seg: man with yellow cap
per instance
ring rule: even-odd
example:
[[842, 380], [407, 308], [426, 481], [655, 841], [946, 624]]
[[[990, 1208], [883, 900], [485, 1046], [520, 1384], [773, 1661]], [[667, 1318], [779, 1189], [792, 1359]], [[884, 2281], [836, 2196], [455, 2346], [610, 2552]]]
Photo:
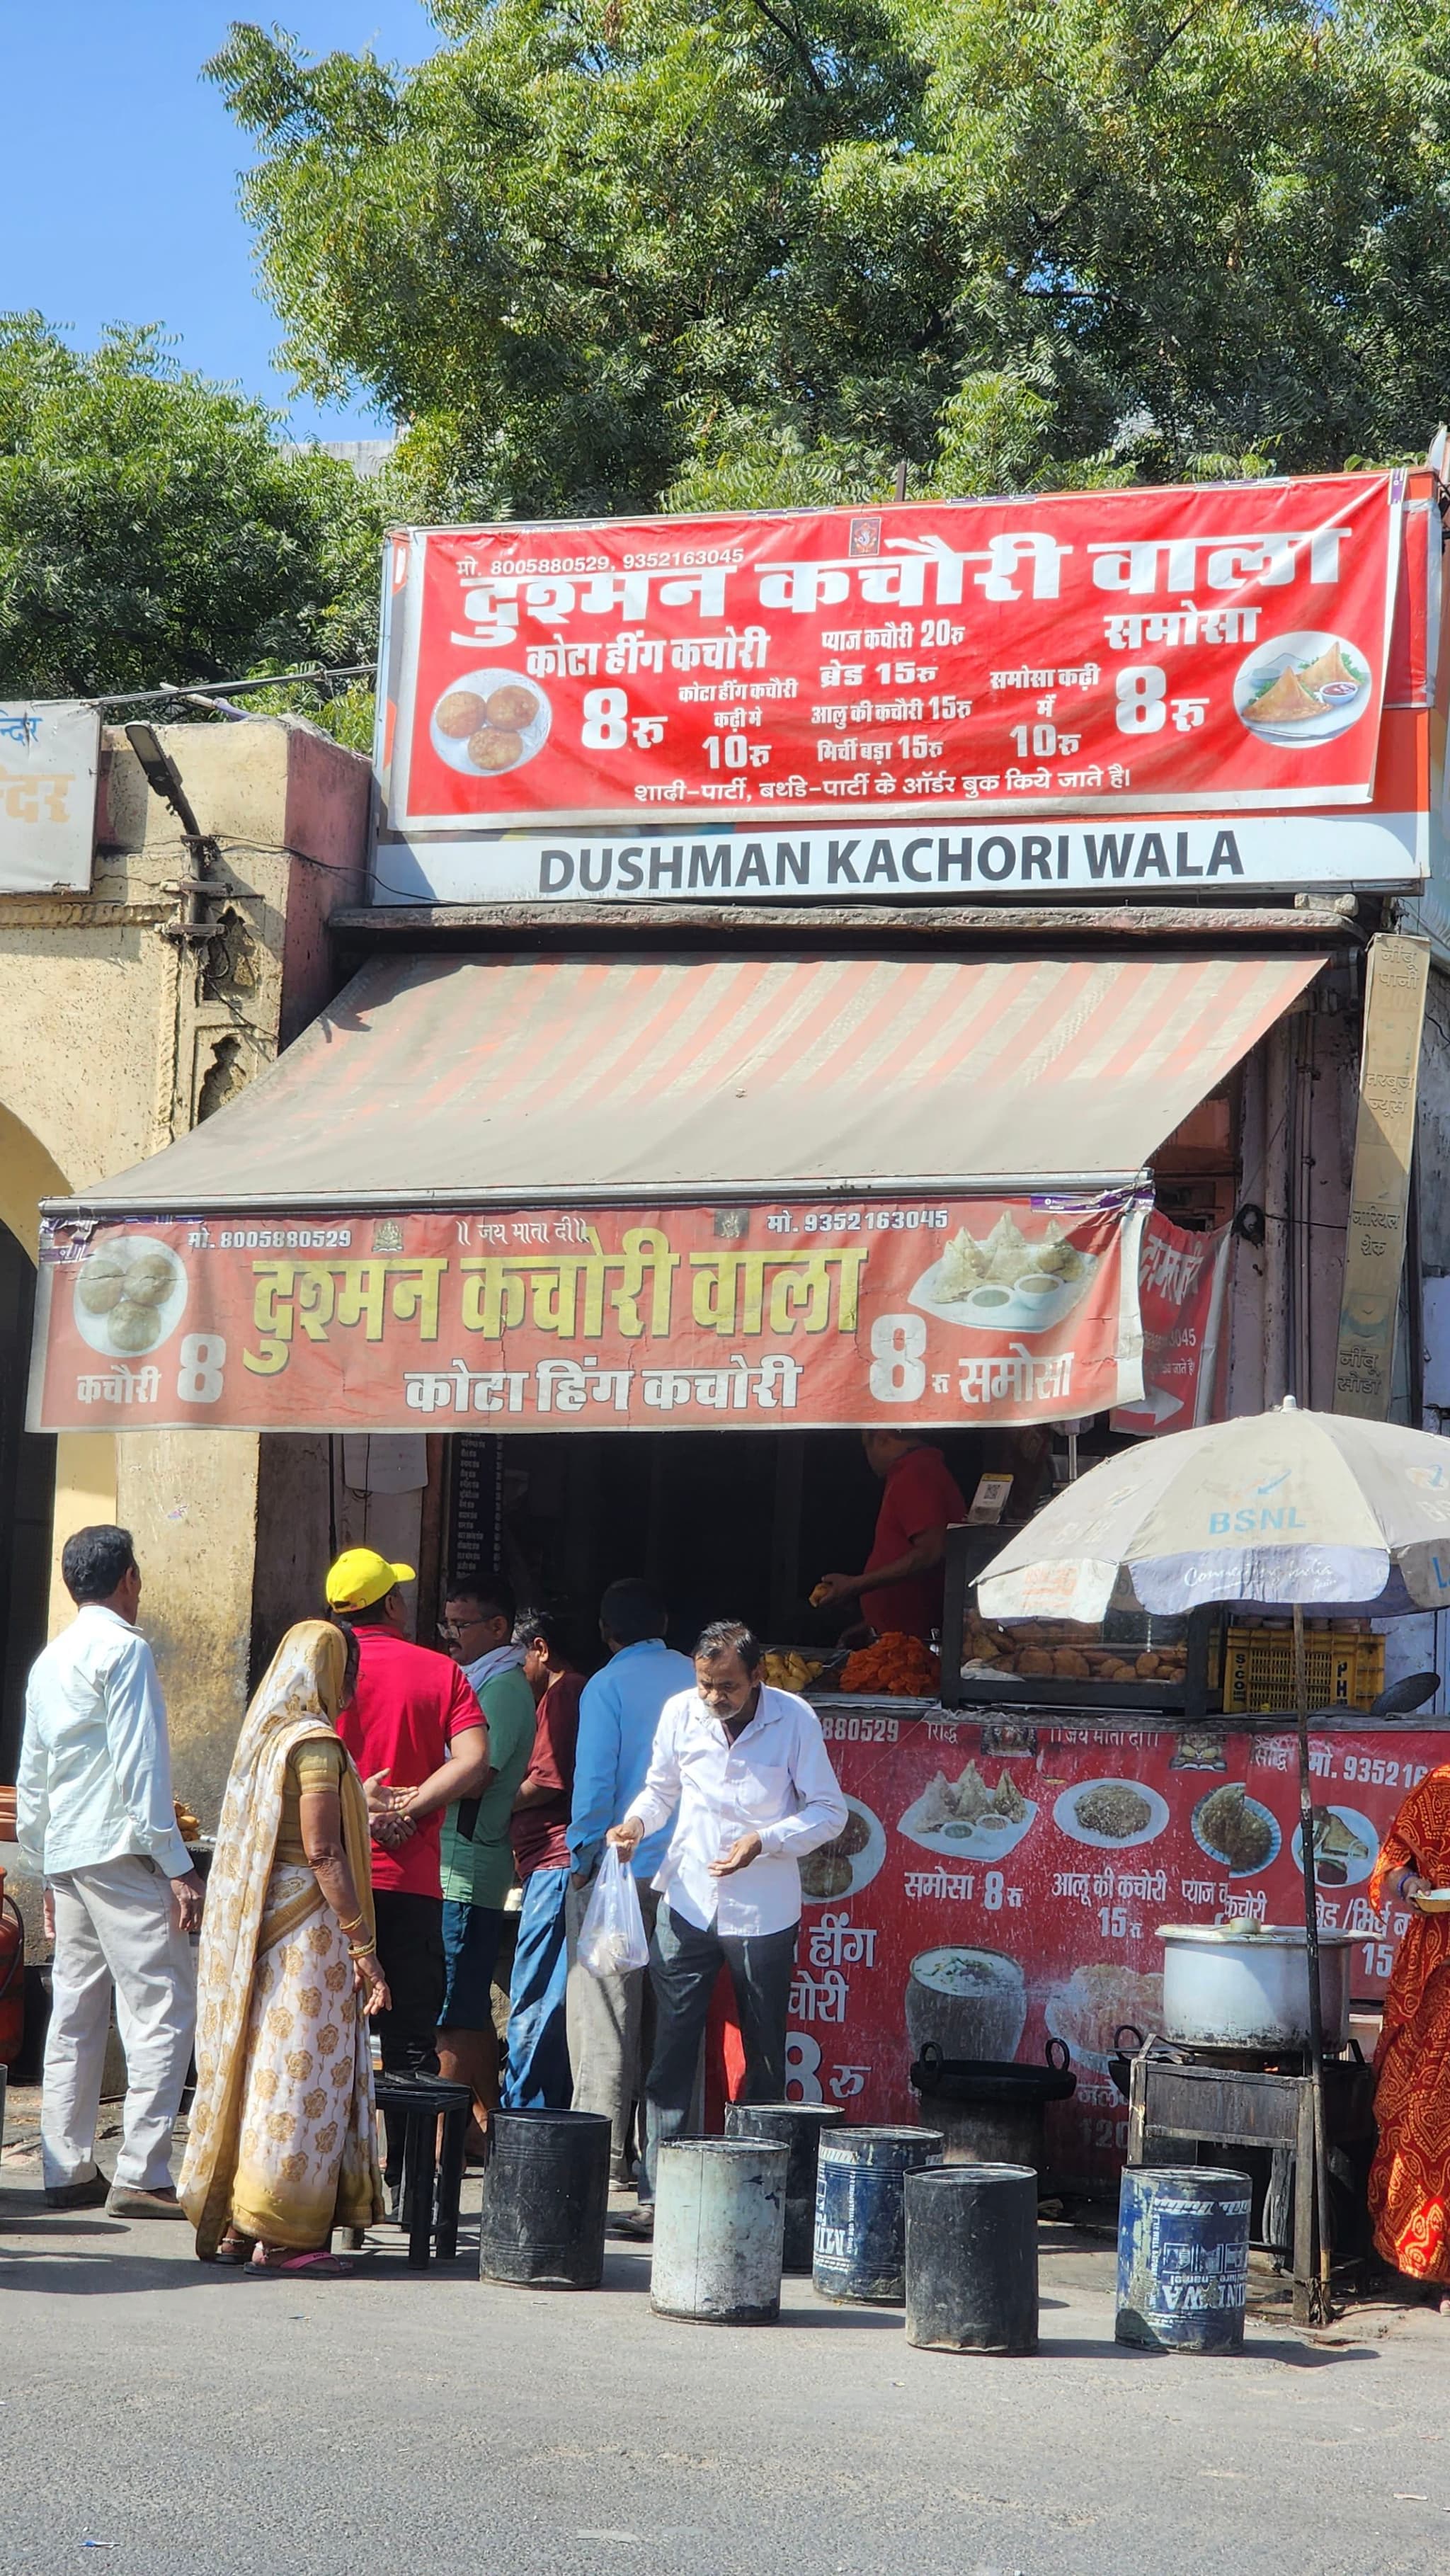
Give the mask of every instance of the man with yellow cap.
[[[440, 1837], [443, 1812], [452, 1802], [475, 1798], [489, 1774], [488, 1740], [484, 1715], [474, 1691], [450, 1656], [415, 1645], [406, 1635], [401, 1585], [414, 1581], [414, 1570], [367, 1548], [350, 1548], [337, 1558], [327, 1576], [326, 1595], [333, 1616], [356, 1636], [359, 1653], [358, 1681], [337, 1728], [365, 1780], [385, 1773], [395, 1805], [374, 1818], [373, 1879], [378, 1952], [392, 2001], [376, 2022], [386, 2072], [437, 2071], [436, 2032], [445, 1989]], [[385, 2179], [395, 2196], [401, 2179], [401, 2123], [390, 2124]]]

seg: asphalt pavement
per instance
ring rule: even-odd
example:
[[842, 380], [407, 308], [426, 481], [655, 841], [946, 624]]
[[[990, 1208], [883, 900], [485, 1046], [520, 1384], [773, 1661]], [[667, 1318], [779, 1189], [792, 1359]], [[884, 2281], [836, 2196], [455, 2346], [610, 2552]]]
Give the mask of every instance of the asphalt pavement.
[[711, 2329], [651, 2315], [648, 2248], [612, 2243], [600, 2292], [555, 2295], [480, 2285], [472, 2217], [455, 2266], [410, 2274], [392, 2228], [353, 2280], [305, 2283], [198, 2266], [185, 2226], [45, 2212], [34, 2146], [22, 2136], [0, 2163], [0, 2569], [27, 2576], [403, 2576], [672, 2576], [1134, 2576], [1450, 2576], [1450, 2318], [1387, 2306], [1359, 2309], [1324, 2338], [1302, 2337], [1273, 2312], [1251, 2323], [1244, 2355], [1220, 2360], [1140, 2354], [1114, 2345], [1110, 2240], [1066, 2225], [1042, 2230], [1042, 2349], [1036, 2358], [991, 2361], [910, 2350], [899, 2312], [834, 2306], [791, 2281], [778, 2328]]

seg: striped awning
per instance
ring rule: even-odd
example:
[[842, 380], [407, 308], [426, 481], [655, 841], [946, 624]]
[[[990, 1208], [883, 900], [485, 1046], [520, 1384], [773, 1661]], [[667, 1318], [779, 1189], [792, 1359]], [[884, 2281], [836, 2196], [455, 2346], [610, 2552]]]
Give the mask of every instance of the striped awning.
[[146, 1214], [604, 1200], [842, 1189], [1099, 1187], [1127, 1181], [1315, 977], [1324, 958], [1238, 955], [1173, 958], [1036, 957], [1004, 962], [843, 957], [573, 958], [418, 955], [375, 959], [239, 1099], [163, 1152], [54, 1211]]

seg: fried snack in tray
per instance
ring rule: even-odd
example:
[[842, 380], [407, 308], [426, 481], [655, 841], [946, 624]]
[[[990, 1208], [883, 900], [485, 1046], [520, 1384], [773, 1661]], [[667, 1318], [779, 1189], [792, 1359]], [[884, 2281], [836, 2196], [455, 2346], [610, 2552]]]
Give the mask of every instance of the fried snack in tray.
[[974, 1608], [964, 1621], [962, 1667], [984, 1668], [1026, 1679], [1078, 1680], [1088, 1682], [1160, 1681], [1166, 1685], [1181, 1683], [1186, 1669], [1186, 1645], [1178, 1643], [1145, 1650], [1132, 1643], [1106, 1643], [1098, 1627], [1070, 1621], [1038, 1620], [1007, 1627], [984, 1621]]
[[842, 1692], [905, 1697], [934, 1697], [940, 1682], [939, 1658], [919, 1639], [900, 1632], [887, 1632], [870, 1646], [849, 1655], [838, 1684]]
[[797, 1649], [768, 1651], [764, 1660], [764, 1671], [767, 1684], [801, 1696], [823, 1670], [822, 1662], [807, 1657]]

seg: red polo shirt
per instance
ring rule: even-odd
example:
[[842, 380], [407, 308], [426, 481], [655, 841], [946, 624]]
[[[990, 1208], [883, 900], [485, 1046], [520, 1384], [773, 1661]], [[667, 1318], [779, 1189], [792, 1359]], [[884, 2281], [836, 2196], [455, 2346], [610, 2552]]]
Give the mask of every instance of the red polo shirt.
[[[461, 1670], [447, 1655], [421, 1647], [387, 1629], [367, 1625], [356, 1630], [361, 1664], [352, 1700], [338, 1720], [338, 1732], [364, 1780], [385, 1769], [390, 1788], [416, 1788], [443, 1764], [451, 1737], [465, 1729], [486, 1723], [475, 1693]], [[443, 1809], [437, 1809], [396, 1852], [386, 1851], [374, 1840], [371, 1852], [374, 1888], [441, 1898], [440, 1843]]]
[[[888, 1471], [877, 1520], [874, 1544], [864, 1572], [895, 1562], [928, 1530], [966, 1519], [964, 1499], [938, 1448], [922, 1445], [905, 1453]], [[928, 1572], [860, 1594], [861, 1616], [880, 1632], [901, 1632], [927, 1639], [933, 1627], [941, 1625], [944, 1573], [940, 1566]]]
[[569, 1670], [550, 1683], [538, 1705], [533, 1751], [521, 1785], [543, 1784], [552, 1794], [512, 1814], [509, 1832], [516, 1867], [521, 1883], [539, 1868], [566, 1868], [570, 1866], [567, 1830], [570, 1816], [580, 1697], [586, 1677]]

